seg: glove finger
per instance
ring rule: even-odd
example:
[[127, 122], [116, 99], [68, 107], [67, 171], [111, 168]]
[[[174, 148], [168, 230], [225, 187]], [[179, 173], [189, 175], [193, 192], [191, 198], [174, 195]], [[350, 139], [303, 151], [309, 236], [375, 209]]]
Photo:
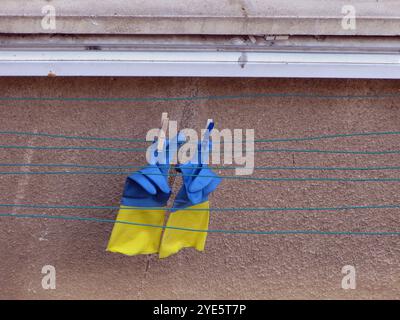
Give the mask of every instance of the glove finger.
[[222, 180], [221, 178], [217, 176], [204, 188], [203, 192], [205, 196], [206, 196], [214, 191], [221, 182]]
[[154, 195], [157, 193], [157, 189], [155, 187], [147, 177], [142, 174], [138, 173], [135, 173], [128, 177], [127, 182], [131, 180], [135, 182], [140, 186], [146, 191], [150, 194]]
[[189, 193], [197, 192], [202, 190], [203, 189], [212, 182], [212, 180], [216, 178], [217, 177], [219, 177], [207, 167], [203, 167], [199, 172], [197, 175], [190, 184], [188, 189]]
[[200, 191], [194, 192], [188, 192], [187, 195], [189, 199], [192, 204], [196, 204], [200, 203], [204, 201], [203, 198], [203, 192], [201, 189]]
[[167, 181], [166, 175], [160, 171], [160, 169], [156, 166], [149, 166], [139, 171], [144, 175], [158, 187], [159, 187], [161, 191], [165, 193], [169, 193], [171, 191]]

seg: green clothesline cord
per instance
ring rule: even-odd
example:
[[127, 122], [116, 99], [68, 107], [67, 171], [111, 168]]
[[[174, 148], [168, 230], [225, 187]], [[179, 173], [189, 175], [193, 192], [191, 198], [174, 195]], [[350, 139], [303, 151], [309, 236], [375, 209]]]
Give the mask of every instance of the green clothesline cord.
[[186, 101], [209, 100], [219, 100], [240, 99], [263, 98], [269, 97], [272, 98], [301, 98], [324, 99], [375, 99], [396, 98], [400, 97], [400, 93], [378, 94], [354, 95], [329, 95], [306, 93], [261, 93], [257, 94], [226, 95], [193, 96], [175, 97], [120, 97], [110, 98], [88, 97], [8, 97], [6, 96], [0, 97], [0, 101], [55, 101], [76, 102], [80, 101], [97, 102], [140, 102], [173, 101]]
[[134, 222], [95, 218], [89, 217], [65, 216], [56, 216], [36, 214], [7, 214], [1, 213], [0, 217], [25, 218], [57, 219], [62, 220], [68, 220], [85, 221], [105, 223], [117, 223], [143, 227], [147, 227], [185, 231], [213, 233], [232, 234], [243, 234], [266, 235], [334, 235], [369, 236], [399, 236], [400, 232], [391, 231], [393, 232], [373, 231], [360, 231], [356, 232], [348, 231], [330, 231], [308, 230], [274, 230], [268, 231], [246, 230], [232, 230], [210, 229], [202, 230], [204, 229], [197, 229], [169, 226], [165, 226], [150, 224], [134, 223]]
[[124, 138], [112, 137], [98, 137], [84, 136], [66, 135], [56, 134], [42, 133], [32, 132], [10, 131], [0, 131], [1, 136], [2, 135], [6, 135], [29, 136], [42, 137], [53, 138], [57, 138], [71, 140], [82, 140], [105, 141], [109, 141], [130, 142], [149, 142], [145, 139]]
[[[396, 154], [400, 154], [400, 150], [374, 151], [363, 151], [341, 150], [330, 150], [308, 149], [255, 149], [254, 152], [259, 153], [310, 153], [333, 154], [344, 154], [367, 155], [377, 155]], [[128, 152], [146, 152], [148, 148], [122, 148], [104, 147], [100, 147], [62, 146], [31, 146], [5, 145], [0, 145], [0, 149], [19, 149], [42, 150], [78, 150], [105, 151]], [[245, 152], [250, 153], [250, 150]], [[209, 152], [212, 153], [218, 153], [216, 152]], [[221, 151], [220, 154], [224, 154]]]
[[[277, 211], [337, 211], [369, 209], [400, 209], [400, 205], [395, 204], [393, 205], [371, 205], [328, 207], [241, 207], [209, 208], [210, 211], [219, 211], [223, 212], [228, 211]], [[25, 208], [50, 209], [69, 209], [78, 210], [82, 209], [105, 210], [141, 210], [144, 208], [134, 207], [106, 206], [86, 205], [49, 205], [27, 204], [0, 204], [0, 207]], [[146, 207], [145, 210], [159, 210], [172, 211], [176, 210], [175, 208], [161, 207]], [[185, 208], [185, 210], [192, 211], [204, 211], [204, 209], [189, 208]]]
[[[301, 170], [308, 171], [306, 170], [315, 171], [362, 171], [385, 170], [400, 170], [400, 166], [381, 166], [359, 167], [333, 167], [311, 166], [255, 166], [253, 170]], [[91, 165], [69, 164], [44, 164], [22, 163], [0, 163], [0, 167], [58, 167], [73, 168], [96, 169], [142, 169], [146, 167], [142, 165], [110, 166]], [[237, 168], [236, 166], [219, 166], [210, 164], [209, 166], [214, 169], [219, 170], [233, 170]], [[198, 166], [193, 166], [192, 169], [201, 168]], [[115, 174], [119, 174], [116, 171]]]
[[[337, 182], [400, 182], [400, 178], [320, 178], [316, 177], [316, 178], [311, 177], [307, 178], [287, 178], [285, 177], [279, 178], [257, 177], [247, 176], [219, 176], [223, 179], [228, 179], [243, 180], [281, 182], [288, 181], [314, 181]], [[43, 172], [31, 172], [19, 171], [13, 172], [0, 172], [0, 175], [74, 175], [78, 174], [91, 175], [128, 175], [132, 172], [107, 172], [85, 171], [77, 171], [73, 172], [69, 171], [61, 171], [57, 172], [53, 171]], [[182, 176], [203, 177], [213, 178], [216, 177], [212, 175], [180, 174], [176, 174], [148, 173], [145, 175], [162, 176], [171, 176], [178, 177]], [[134, 172], [137, 174], [141, 174], [141, 172]]]
[[[369, 136], [396, 135], [400, 135], [400, 131], [386, 131], [384, 132], [370, 132], [358, 133], [340, 134], [324, 135], [305, 137], [282, 138], [260, 139], [255, 139], [255, 143], [264, 143], [285, 142], [308, 141], [312, 141], [328, 139]], [[82, 140], [105, 141], [134, 142], [149, 142], [145, 139], [135, 138], [107, 137], [98, 137], [86, 136], [66, 135], [56, 134], [42, 133], [30, 132], [10, 131], [0, 131], [0, 134], [4, 135], [31, 136], [54, 138], [66, 139], [71, 140]]]

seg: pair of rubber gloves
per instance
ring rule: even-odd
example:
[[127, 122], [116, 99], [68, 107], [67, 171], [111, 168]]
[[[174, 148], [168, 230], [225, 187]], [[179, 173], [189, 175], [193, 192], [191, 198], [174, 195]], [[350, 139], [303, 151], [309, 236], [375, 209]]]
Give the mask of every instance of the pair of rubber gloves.
[[[204, 251], [209, 221], [209, 204], [208, 195], [215, 190], [221, 180], [204, 162], [205, 152], [209, 153], [210, 144], [205, 148], [198, 144], [197, 161], [190, 161], [184, 164], [177, 164], [176, 170], [182, 173], [183, 183], [175, 199], [173, 206], [170, 210], [165, 207], [171, 195], [171, 189], [168, 183], [168, 176], [170, 168], [169, 141], [166, 142], [163, 150], [166, 154], [163, 163], [153, 160], [144, 168], [127, 177], [120, 209], [106, 250], [128, 255], [147, 254], [159, 253], [159, 258], [165, 258], [187, 247], [192, 247], [200, 251]], [[167, 211], [171, 211], [166, 226], [164, 226], [165, 215]], [[154, 143], [153, 157], [156, 154]]]

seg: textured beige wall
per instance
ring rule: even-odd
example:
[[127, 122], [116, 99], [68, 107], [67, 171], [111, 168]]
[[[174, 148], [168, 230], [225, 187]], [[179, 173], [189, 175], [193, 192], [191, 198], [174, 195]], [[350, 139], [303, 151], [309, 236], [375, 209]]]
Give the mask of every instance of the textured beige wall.
[[[113, 225], [105, 223], [34, 219], [0, 218], [0, 298], [22, 299], [98, 298], [133, 299], [262, 298], [400, 298], [400, 236], [274, 235], [237, 235], [209, 234], [205, 254], [188, 249], [163, 261], [153, 256], [128, 257], [104, 252]], [[0, 101], [0, 131], [32, 131], [70, 135], [143, 138], [148, 129], [159, 125], [161, 112], [166, 111], [184, 127], [202, 128], [209, 117], [214, 118], [218, 128], [255, 128], [257, 138], [299, 137], [326, 134], [378, 131], [400, 131], [399, 98], [361, 99], [275, 98], [162, 101], [150, 102]], [[333, 95], [400, 94], [400, 81], [242, 79], [68, 78], [1, 78], [0, 82], [1, 96], [50, 97], [156, 97], [230, 95], [253, 93], [313, 93]], [[213, 207], [292, 207], [391, 204], [400, 204], [400, 183], [296, 182], [267, 182], [230, 180], [225, 180], [210, 200]], [[210, 229], [374, 231], [400, 231], [399, 209], [333, 211], [330, 212], [212, 212]], [[125, 177], [121, 175], [0, 175], [0, 203], [19, 203], [89, 205], [118, 205]], [[144, 155], [135, 153], [92, 151], [57, 151], [0, 149], [0, 163], [71, 163], [105, 165], [144, 164]], [[376, 166], [400, 165], [399, 155], [344, 155], [273, 153], [256, 154], [256, 166]], [[400, 136], [370, 136], [309, 142], [263, 144], [256, 147], [362, 150], [400, 150]], [[63, 146], [103, 146], [126, 147], [139, 146], [120, 142], [100, 142], [0, 135], [0, 145]], [[253, 176], [269, 177], [400, 177], [399, 171], [344, 172], [258, 171]], [[42, 210], [11, 208], [0, 208], [1, 213], [34, 213], [61, 214], [114, 219], [116, 212], [89, 210]], [[357, 290], [341, 290], [341, 268], [349, 263], [357, 269]], [[41, 267], [48, 264], [55, 265], [57, 272], [57, 289], [45, 291], [41, 286]], [[0, 168], [5, 170], [50, 170], [46, 168]], [[178, 188], [180, 181], [175, 180], [174, 189]]]

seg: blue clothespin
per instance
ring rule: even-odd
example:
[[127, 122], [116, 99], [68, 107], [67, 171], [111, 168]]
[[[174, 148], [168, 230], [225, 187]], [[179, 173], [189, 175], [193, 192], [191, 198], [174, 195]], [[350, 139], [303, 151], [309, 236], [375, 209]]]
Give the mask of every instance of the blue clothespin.
[[[201, 151], [200, 149], [201, 155], [201, 163], [208, 163], [208, 161], [207, 162], [204, 160], [208, 160], [210, 146], [209, 138], [212, 130], [213, 130], [215, 124], [214, 123], [213, 119], [208, 119], [206, 127], [206, 130], [202, 139], [201, 146]], [[204, 158], [207, 157], [207, 159]]]
[[202, 140], [202, 144], [204, 144], [208, 143], [211, 132], [212, 131], [214, 127], [214, 123], [213, 119], [208, 119], [206, 127], [206, 131], [205, 132]]

